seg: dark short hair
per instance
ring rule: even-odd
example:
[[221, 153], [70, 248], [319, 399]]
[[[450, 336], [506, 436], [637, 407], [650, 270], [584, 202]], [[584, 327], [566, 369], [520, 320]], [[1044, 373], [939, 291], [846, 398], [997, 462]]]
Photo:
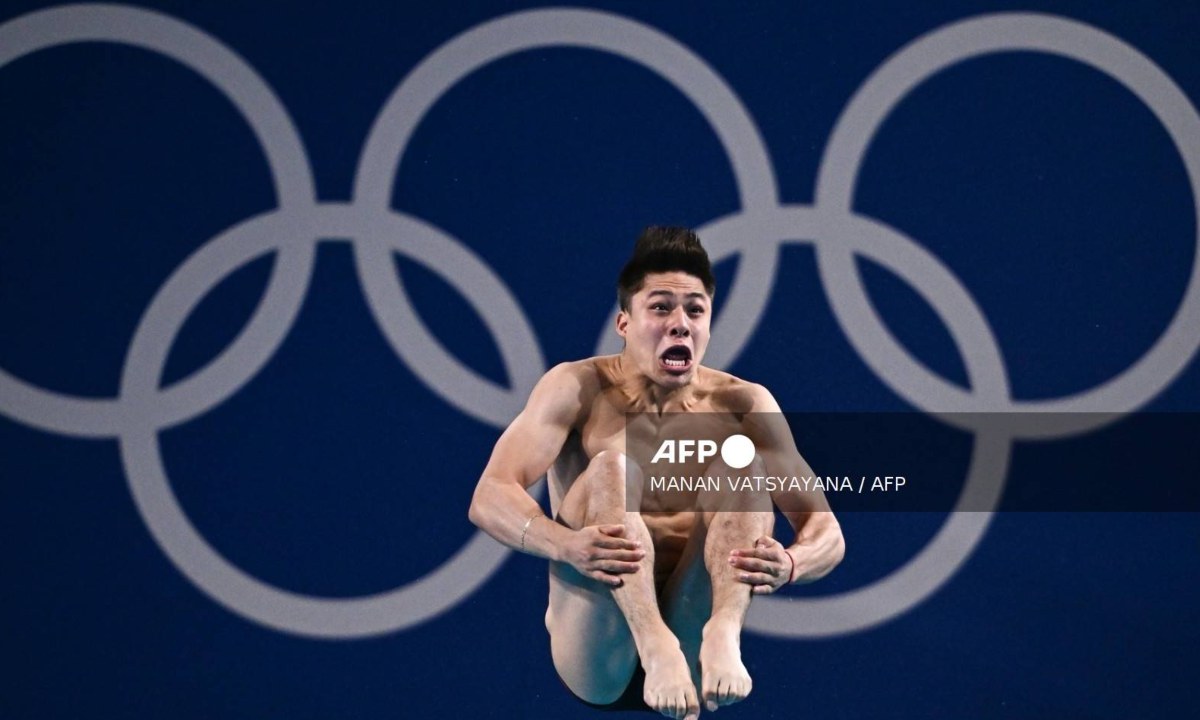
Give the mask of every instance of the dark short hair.
[[651, 226], [644, 229], [637, 239], [632, 255], [620, 273], [617, 284], [618, 302], [622, 310], [630, 311], [630, 297], [642, 289], [646, 274], [677, 271], [692, 275], [701, 281], [710, 297], [715, 294], [716, 285], [710, 260], [697, 235], [688, 228], [676, 226]]

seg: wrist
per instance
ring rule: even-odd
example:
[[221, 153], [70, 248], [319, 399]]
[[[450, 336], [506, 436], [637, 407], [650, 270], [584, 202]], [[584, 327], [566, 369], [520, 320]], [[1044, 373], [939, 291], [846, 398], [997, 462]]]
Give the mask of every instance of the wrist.
[[518, 545], [521, 552], [533, 553], [534, 552], [530, 543], [531, 539], [530, 535], [531, 531], [536, 532], [535, 526], [538, 519], [547, 517], [540, 510], [529, 516], [522, 527]]
[[785, 547], [784, 550], [790, 562], [789, 571], [787, 577], [787, 585], [796, 582], [796, 563], [790, 547]]
[[569, 530], [553, 520], [548, 516], [545, 516], [549, 523], [544, 523], [542, 529], [546, 542], [545, 555], [546, 559], [555, 562], [560, 562], [564, 559], [563, 546], [559, 535], [562, 530]]
[[564, 531], [570, 533], [574, 531], [561, 525], [545, 513], [535, 515], [527, 533], [525, 551], [553, 562], [562, 562], [565, 557], [564, 543], [562, 535]]

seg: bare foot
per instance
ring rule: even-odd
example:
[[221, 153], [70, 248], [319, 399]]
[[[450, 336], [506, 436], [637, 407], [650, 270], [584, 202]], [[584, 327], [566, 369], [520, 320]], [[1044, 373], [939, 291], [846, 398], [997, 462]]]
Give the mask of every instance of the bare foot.
[[719, 707], [739, 702], [748, 696], [752, 688], [752, 680], [740, 656], [740, 628], [734, 624], [715, 624], [711, 622], [704, 627], [700, 656], [702, 697], [707, 709], [714, 712]]
[[681, 720], [695, 720], [699, 715], [699, 704], [687, 662], [677, 640], [672, 637], [669, 641], [657, 643], [643, 653], [642, 663], [646, 676], [644, 686], [644, 701], [652, 708], [665, 716]]

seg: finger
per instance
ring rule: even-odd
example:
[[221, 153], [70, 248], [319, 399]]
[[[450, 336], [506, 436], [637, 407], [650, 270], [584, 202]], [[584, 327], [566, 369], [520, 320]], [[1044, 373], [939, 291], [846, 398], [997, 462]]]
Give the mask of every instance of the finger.
[[598, 559], [631, 562], [637, 562], [645, 557], [645, 553], [640, 550], [612, 550], [598, 554]]
[[744, 572], [739, 574], [735, 577], [738, 581], [755, 586], [762, 585], [772, 586], [777, 579], [764, 573], [748, 573]]
[[771, 547], [756, 548], [752, 553], [754, 557], [775, 561], [786, 560], [783, 556], [784, 551], [781, 546], [769, 546]]
[[773, 593], [777, 589], [770, 585], [756, 585], [751, 588], [752, 595], [767, 595]]
[[730, 563], [732, 566], [740, 570], [756, 572], [765, 571], [766, 561], [752, 557], [739, 557], [731, 558]]
[[625, 526], [621, 524], [610, 524], [606, 525], [602, 525], [598, 526], [598, 530], [602, 533], [612, 536], [622, 536], [625, 532]]
[[755, 547], [748, 549], [731, 551], [731, 557], [750, 558], [756, 558], [768, 560], [777, 558], [780, 551], [776, 549]]
[[754, 558], [741, 557], [731, 560], [731, 565], [743, 571], [765, 573], [773, 575], [779, 575], [782, 564], [776, 561], [771, 561]]
[[769, 536], [762, 536], [755, 540], [755, 547], [768, 548], [781, 545], [781, 543], [773, 537]]
[[620, 577], [598, 570], [588, 574], [594, 579], [606, 585], [613, 587], [618, 587], [622, 585], [623, 581]]
[[617, 537], [605, 536], [603, 535], [592, 541], [595, 546], [607, 549], [635, 550], [641, 548], [641, 542], [637, 540], [629, 540]]
[[594, 565], [600, 570], [610, 574], [625, 574], [637, 572], [640, 568], [640, 564], [633, 562], [625, 562], [604, 560], [598, 562]]

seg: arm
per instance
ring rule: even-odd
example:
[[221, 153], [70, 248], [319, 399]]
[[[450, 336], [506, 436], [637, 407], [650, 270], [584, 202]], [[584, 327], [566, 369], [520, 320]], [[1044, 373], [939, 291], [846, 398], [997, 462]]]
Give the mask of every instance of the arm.
[[555, 460], [582, 409], [584, 390], [579, 373], [568, 364], [553, 367], [536, 385], [525, 407], [499, 438], [475, 490], [469, 511], [470, 521], [500, 542], [514, 549], [521, 549], [521, 539], [524, 532], [524, 552], [557, 561], [556, 550], [562, 546], [563, 534], [571, 531], [546, 518], [537, 502], [528, 494], [527, 489], [541, 477]]
[[[792, 491], [782, 490], [772, 493], [772, 500], [795, 531], [794, 542], [786, 548], [773, 538], [760, 538], [752, 549], [739, 552], [734, 565], [750, 573], [746, 582], [753, 585], [755, 594], [766, 594], [790, 582], [811, 582], [827, 575], [845, 556], [845, 543], [840, 527], [822, 491]], [[780, 477], [813, 476], [813, 472], [796, 447], [790, 430], [778, 404], [766, 388], [755, 384], [752, 390], [754, 399], [752, 415], [748, 416], [747, 434], [752, 438], [769, 474]]]
[[636, 572], [644, 553], [637, 542], [623, 539], [624, 525], [588, 526], [575, 531], [548, 518], [526, 489], [541, 477], [555, 460], [593, 391], [587, 387], [590, 371], [577, 364], [562, 364], [550, 370], [539, 382], [532, 392], [526, 406], [500, 437], [476, 488], [469, 511], [469, 518], [477, 526], [508, 547], [554, 561], [568, 562], [582, 574], [615, 586], [621, 585], [620, 574]]

